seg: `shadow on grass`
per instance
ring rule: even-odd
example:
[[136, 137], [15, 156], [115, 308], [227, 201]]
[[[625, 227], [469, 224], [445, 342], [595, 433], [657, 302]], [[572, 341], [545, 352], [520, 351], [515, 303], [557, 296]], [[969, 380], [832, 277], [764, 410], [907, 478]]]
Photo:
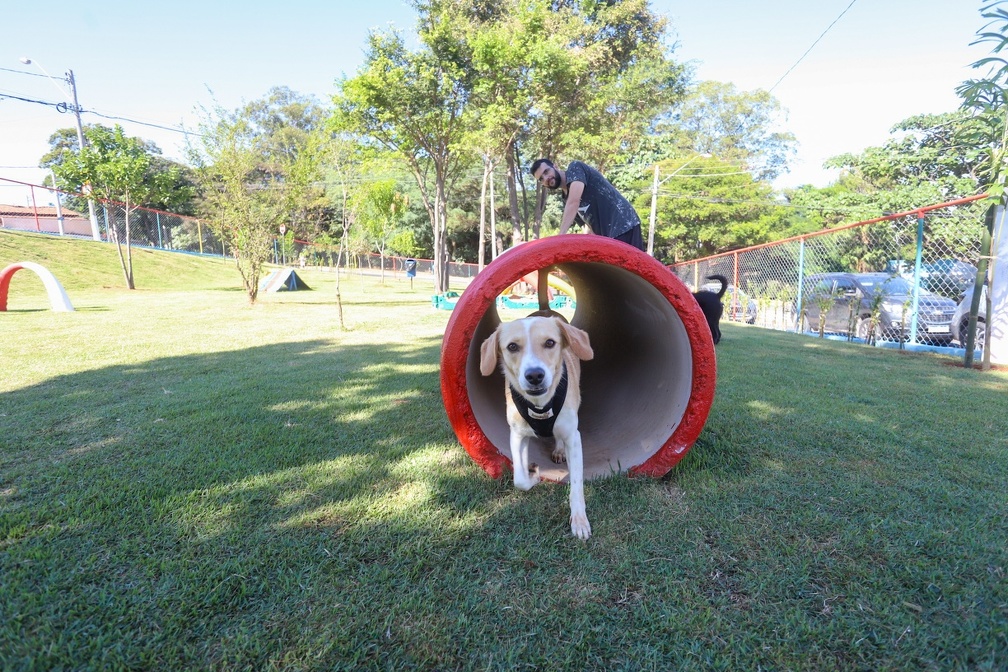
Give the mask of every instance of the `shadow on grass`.
[[[160, 360], [63, 376], [0, 396], [0, 615], [0, 668], [292, 669], [563, 669], [664, 667], [692, 656], [700, 641], [724, 670], [758, 662], [773, 669], [823, 669], [866, 658], [864, 669], [916, 669], [932, 649], [967, 663], [1004, 642], [1004, 515], [1004, 380], [987, 389], [970, 376], [923, 360], [830, 346], [817, 353], [728, 324], [719, 351], [719, 387], [706, 430], [667, 483], [615, 478], [586, 486], [595, 537], [585, 544], [569, 538], [566, 488], [548, 485], [515, 493], [508, 477], [491, 482], [458, 445], [444, 416], [437, 369], [439, 338], [419, 339], [408, 344], [344, 345], [321, 339]], [[1001, 443], [983, 444], [964, 431], [979, 426]], [[866, 631], [879, 632], [869, 652], [858, 645]], [[740, 642], [732, 647], [710, 633], [727, 633]]]
[[[323, 651], [331, 662], [368, 654], [393, 613], [400, 625], [411, 620], [402, 610], [435, 621], [443, 605], [460, 600], [478, 612], [484, 583], [492, 580], [500, 616], [529, 595], [502, 588], [534, 567], [554, 567], [556, 548], [580, 543], [569, 538], [565, 488], [544, 486], [530, 493], [514, 493], [508, 478], [491, 482], [456, 443], [443, 410], [437, 366], [440, 339], [430, 337], [408, 345], [343, 345], [317, 340], [158, 360], [61, 376], [0, 397], [0, 612], [15, 615], [0, 625], [0, 666], [103, 668], [242, 665], [263, 669], [285, 655], [313, 656]], [[444, 647], [451, 628], [446, 621], [436, 636]], [[419, 629], [405, 646], [426, 646]]]
[[[445, 419], [436, 367], [440, 343], [430, 339], [410, 346], [339, 346], [316, 340], [235, 351], [165, 359], [54, 378], [36, 386], [0, 395], [3, 467], [0, 482], [5, 508], [21, 502], [33, 508], [57, 500], [84, 512], [109, 506], [122, 514], [119, 524], [152, 510], [187, 506], [177, 498], [201, 501], [188, 507], [201, 534], [208, 533], [207, 519], [219, 535], [253, 526], [283, 525], [325, 502], [354, 502], [364, 493], [393, 492], [412, 477], [397, 466], [412, 460], [432, 463], [419, 470], [430, 493], [452, 490], [452, 480], [473, 480]], [[42, 516], [31, 523], [37, 529], [57, 522]], [[437, 469], [435, 454], [445, 463]]]

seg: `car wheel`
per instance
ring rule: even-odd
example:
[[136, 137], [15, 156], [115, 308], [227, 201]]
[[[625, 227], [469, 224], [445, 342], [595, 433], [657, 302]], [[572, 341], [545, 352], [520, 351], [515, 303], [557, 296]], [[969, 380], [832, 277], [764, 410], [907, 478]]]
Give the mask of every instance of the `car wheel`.
[[882, 339], [882, 335], [881, 326], [876, 323], [873, 334], [869, 334], [870, 317], [859, 317], [856, 324], [856, 336], [866, 343], [874, 343]]
[[[977, 350], [983, 350], [985, 338], [985, 322], [979, 319], [976, 324], [975, 339], [974, 345]], [[968, 318], [961, 322], [959, 329], [959, 342], [961, 347], [965, 348], [968, 336]]]

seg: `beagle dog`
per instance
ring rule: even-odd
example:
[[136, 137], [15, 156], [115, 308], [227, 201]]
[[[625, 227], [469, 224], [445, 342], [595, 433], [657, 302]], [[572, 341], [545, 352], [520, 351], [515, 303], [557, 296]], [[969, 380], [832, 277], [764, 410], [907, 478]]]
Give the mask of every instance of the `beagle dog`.
[[528, 462], [529, 441], [534, 436], [556, 439], [551, 459], [558, 463], [566, 460], [569, 469], [571, 530], [575, 537], [585, 540], [592, 535], [584, 498], [583, 455], [578, 423], [578, 410], [580, 403], [580, 361], [593, 359], [593, 353], [587, 332], [570, 325], [561, 316], [533, 316], [501, 324], [481, 345], [480, 372], [487, 377], [499, 368], [505, 377], [506, 416], [510, 431], [510, 444], [515, 488], [528, 491], [540, 481], [539, 466]]

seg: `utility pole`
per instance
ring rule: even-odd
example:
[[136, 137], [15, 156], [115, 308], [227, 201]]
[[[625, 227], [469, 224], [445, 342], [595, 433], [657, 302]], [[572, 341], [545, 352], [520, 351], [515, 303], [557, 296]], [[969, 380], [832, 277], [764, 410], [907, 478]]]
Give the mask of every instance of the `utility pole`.
[[657, 164], [655, 165], [653, 182], [651, 193], [651, 206], [647, 250], [647, 254], [653, 257], [653, 251], [654, 231], [656, 223], [656, 213], [658, 186], [673, 177], [681, 171], [688, 165], [698, 158], [710, 158], [711, 154], [701, 153], [693, 156], [680, 166], [659, 182], [659, 168]]
[[656, 163], [654, 170], [654, 174], [651, 195], [651, 203], [649, 223], [648, 241], [647, 246], [647, 254], [653, 257], [654, 234], [656, 222], [656, 217], [657, 195], [659, 183], [659, 167]]
[[[82, 124], [75, 80], [72, 70], [67, 70], [64, 80], [69, 84], [75, 118], [78, 141], [78, 153], [82, 153], [85, 146]], [[94, 202], [90, 195], [90, 185], [83, 185], [88, 197], [89, 217], [93, 240], [101, 241], [100, 232], [98, 226]], [[26, 65], [35, 64], [44, 74], [61, 92], [66, 93], [56, 82], [54, 78], [38, 63], [27, 57], [21, 57], [20, 62]], [[56, 107], [61, 111], [60, 107], [67, 107], [62, 103]]]
[[[70, 86], [73, 102], [73, 107], [76, 123], [77, 134], [79, 143], [79, 151], [83, 153], [84, 145], [84, 138], [76, 87], [73, 71], [68, 69], [66, 76], [67, 81]], [[88, 200], [89, 218], [91, 226], [93, 239], [99, 241], [101, 240], [100, 232], [98, 226], [94, 201], [90, 196], [90, 185], [85, 185], [88, 191]]]

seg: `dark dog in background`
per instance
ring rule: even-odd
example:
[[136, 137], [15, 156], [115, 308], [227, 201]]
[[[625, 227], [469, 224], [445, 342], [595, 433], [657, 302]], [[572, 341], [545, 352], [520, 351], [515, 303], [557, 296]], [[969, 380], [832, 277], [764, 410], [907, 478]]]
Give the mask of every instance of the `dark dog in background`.
[[708, 275], [708, 279], [717, 281], [722, 285], [718, 292], [703, 290], [693, 293], [708, 323], [712, 336], [714, 344], [718, 344], [721, 338], [721, 333], [719, 324], [723, 311], [722, 299], [726, 292], [728, 285], [727, 278], [721, 275]]

